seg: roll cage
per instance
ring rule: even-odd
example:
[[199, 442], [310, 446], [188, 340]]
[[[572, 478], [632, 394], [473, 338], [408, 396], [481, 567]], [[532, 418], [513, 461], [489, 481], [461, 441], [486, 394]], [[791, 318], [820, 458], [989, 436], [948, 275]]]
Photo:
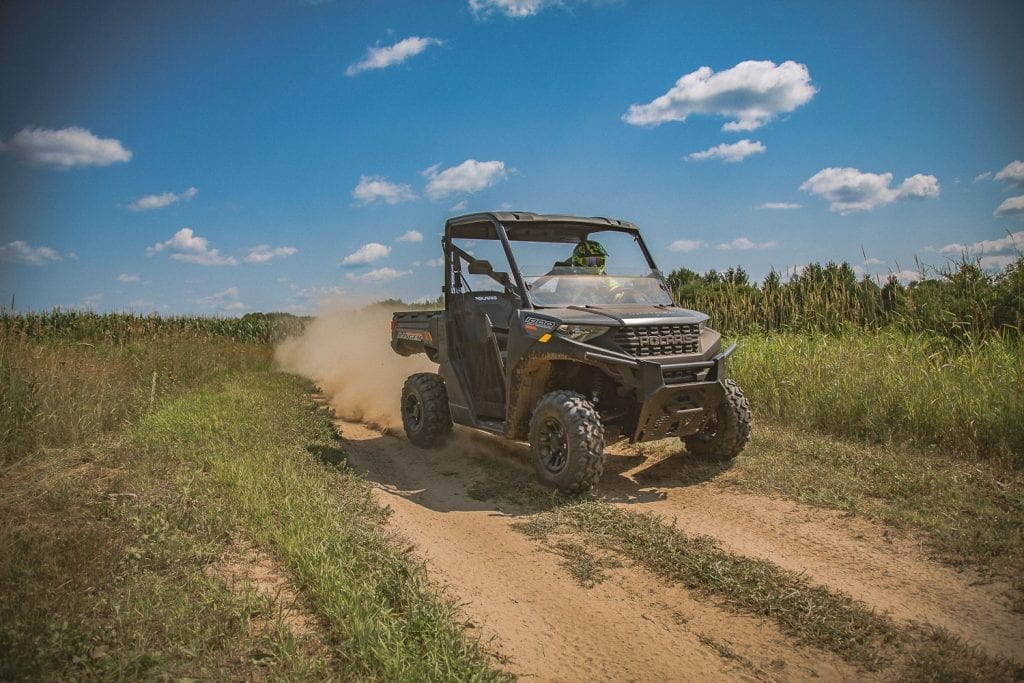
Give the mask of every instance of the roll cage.
[[[586, 239], [595, 231], [611, 231], [630, 235], [640, 248], [652, 273], [663, 279], [637, 227], [630, 222], [599, 217], [582, 217], [557, 215], [545, 215], [523, 212], [485, 212], [452, 218], [446, 222], [442, 243], [445, 260], [443, 293], [445, 308], [449, 308], [449, 298], [454, 291], [461, 289], [461, 283], [454, 280], [461, 272], [463, 260], [471, 274], [487, 275], [503, 286], [506, 292], [518, 295], [523, 309], [537, 309], [511, 247], [511, 242], [518, 241], [575, 244]], [[483, 259], [478, 259], [452, 242], [456, 239], [500, 241], [505, 256], [512, 270], [511, 274], [493, 270], [493, 265]]]

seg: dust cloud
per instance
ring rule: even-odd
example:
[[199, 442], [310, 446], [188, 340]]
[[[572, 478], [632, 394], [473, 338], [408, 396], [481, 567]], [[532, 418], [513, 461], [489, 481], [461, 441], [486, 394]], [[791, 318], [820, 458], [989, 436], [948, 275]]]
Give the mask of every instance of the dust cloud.
[[321, 388], [338, 416], [348, 420], [359, 421], [386, 428], [401, 428], [400, 397], [403, 383], [411, 373], [436, 371], [437, 366], [421, 354], [408, 357], [399, 356], [390, 348], [390, 323], [393, 311], [380, 307], [347, 310], [338, 304], [323, 304], [314, 321], [308, 325], [302, 335], [284, 340], [275, 350], [275, 360], [280, 368], [310, 378]]

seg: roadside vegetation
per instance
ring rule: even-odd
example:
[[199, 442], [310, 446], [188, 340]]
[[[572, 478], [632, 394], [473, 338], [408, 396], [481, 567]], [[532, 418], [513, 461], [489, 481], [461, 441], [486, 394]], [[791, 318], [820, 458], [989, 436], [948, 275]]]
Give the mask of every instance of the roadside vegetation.
[[[476, 642], [466, 641], [455, 609], [427, 588], [421, 567], [386, 530], [386, 513], [372, 502], [367, 483], [347, 469], [328, 415], [311, 400], [309, 384], [271, 369], [272, 328], [252, 320], [170, 319], [58, 313], [0, 318], [0, 425], [3, 450], [0, 462], [0, 662], [0, 680], [52, 680], [166, 678], [449, 680], [497, 680]], [[261, 589], [260, 581], [231, 568], [253, 547], [268, 556], [275, 585], [288, 585], [288, 591]]]

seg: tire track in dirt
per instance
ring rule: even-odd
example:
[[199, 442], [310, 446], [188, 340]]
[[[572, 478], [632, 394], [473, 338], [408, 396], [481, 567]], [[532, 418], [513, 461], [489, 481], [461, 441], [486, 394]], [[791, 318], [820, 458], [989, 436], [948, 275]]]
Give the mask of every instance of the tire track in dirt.
[[605, 476], [597, 492], [612, 501], [635, 498], [625, 506], [634, 511], [646, 511], [673, 520], [685, 532], [716, 537], [726, 551], [767, 560], [786, 569], [804, 573], [816, 582], [847, 593], [899, 621], [926, 623], [944, 628], [992, 656], [1024, 661], [1024, 616], [1010, 610], [1011, 587], [1003, 582], [987, 580], [971, 570], [959, 570], [930, 561], [923, 543], [912, 534], [902, 534], [864, 518], [784, 500], [729, 490], [710, 482], [694, 483], [694, 474], [702, 468], [687, 462], [686, 452], [645, 459], [636, 456], [636, 450], [627, 445], [609, 448], [609, 463], [618, 464], [618, 476]]
[[[424, 450], [359, 423], [336, 420], [348, 462], [372, 482], [378, 502], [392, 509], [391, 525], [398, 535], [412, 543], [432, 582], [463, 607], [471, 633], [481, 638], [500, 666], [517, 675], [544, 680], [795, 680], [818, 677], [830, 680], [868, 679], [875, 677], [826, 652], [796, 645], [769, 620], [734, 613], [706, 599], [698, 600], [684, 588], [667, 584], [635, 566], [611, 570], [610, 579], [589, 589], [580, 587], [560, 564], [562, 559], [514, 529], [512, 525], [539, 509], [527, 509], [481, 493], [525, 486], [533, 482], [533, 473], [520, 453], [498, 446], [492, 441], [459, 434], [445, 449]], [[495, 458], [502, 459], [501, 468], [486, 467]]]

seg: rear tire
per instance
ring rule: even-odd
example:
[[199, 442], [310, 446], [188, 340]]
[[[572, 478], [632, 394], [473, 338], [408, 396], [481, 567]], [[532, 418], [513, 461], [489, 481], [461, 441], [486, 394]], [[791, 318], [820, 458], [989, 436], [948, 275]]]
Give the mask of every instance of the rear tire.
[[543, 484], [554, 487], [564, 493], [583, 493], [594, 487], [602, 475], [605, 461], [604, 446], [604, 430], [597, 412], [593, 405], [580, 394], [565, 390], [558, 390], [545, 395], [538, 403], [530, 422], [529, 439], [538, 477]]
[[423, 447], [435, 447], [441, 445], [452, 430], [452, 422], [445, 383], [439, 375], [432, 373], [417, 373], [409, 377], [404, 384], [401, 401], [401, 417], [406, 434], [412, 444]]
[[749, 439], [752, 425], [752, 418], [749, 404], [738, 385], [732, 379], [726, 379], [723, 383], [725, 390], [725, 395], [715, 412], [698, 433], [681, 438], [689, 452], [702, 459], [718, 462], [725, 462], [734, 458], [743, 450]]

